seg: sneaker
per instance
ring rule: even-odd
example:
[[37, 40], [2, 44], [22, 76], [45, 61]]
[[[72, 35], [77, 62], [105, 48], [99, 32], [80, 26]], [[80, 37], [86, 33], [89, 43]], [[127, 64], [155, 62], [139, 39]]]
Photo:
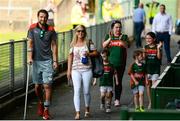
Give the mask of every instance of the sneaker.
[[144, 106], [142, 106], [139, 108], [140, 112], [144, 112], [145, 110], [144, 111]]
[[38, 108], [37, 113], [39, 116], [43, 116], [44, 111], [44, 107], [43, 103], [38, 102]]
[[48, 120], [51, 119], [51, 115], [50, 117], [49, 112], [48, 110], [44, 110], [43, 117], [44, 120]]
[[151, 109], [151, 103], [149, 103], [148, 108], [149, 109]]
[[117, 107], [121, 106], [120, 105], [120, 101], [119, 100], [115, 100], [114, 102], [114, 106]]
[[138, 107], [139, 108], [135, 108], [135, 112], [140, 112], [140, 108]]
[[100, 110], [105, 110], [105, 104], [100, 104]]
[[89, 118], [90, 116], [90, 112], [85, 112], [84, 116], [85, 118]]
[[110, 107], [109, 109], [108, 107], [106, 110], [106, 113], [110, 113], [111, 111]]

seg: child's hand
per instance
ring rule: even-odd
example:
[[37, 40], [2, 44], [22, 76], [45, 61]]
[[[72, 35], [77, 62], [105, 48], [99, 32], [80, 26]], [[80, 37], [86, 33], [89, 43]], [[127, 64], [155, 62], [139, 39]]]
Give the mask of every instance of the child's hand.
[[148, 80], [146, 80], [146, 85], [149, 86], [150, 84]]
[[161, 40], [157, 46], [157, 47], [159, 50], [162, 46], [163, 44]]
[[136, 87], [139, 83], [138, 81], [135, 81], [135, 82]]
[[93, 84], [91, 85], [95, 86], [97, 83], [96, 78], [93, 79]]

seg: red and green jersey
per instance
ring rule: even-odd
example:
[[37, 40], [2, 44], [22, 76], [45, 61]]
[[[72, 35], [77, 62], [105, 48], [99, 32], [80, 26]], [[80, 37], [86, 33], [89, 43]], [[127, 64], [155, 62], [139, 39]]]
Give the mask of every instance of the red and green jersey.
[[[139, 83], [139, 85], [145, 86], [145, 81], [146, 67], [144, 63], [141, 63], [141, 65], [136, 64], [138, 63], [134, 63], [131, 65], [130, 72], [129, 74], [133, 74], [135, 78]], [[131, 78], [130, 83], [130, 85], [132, 89], [135, 87], [135, 84], [133, 80]]]
[[[114, 67], [118, 67], [125, 64], [126, 60], [126, 53], [127, 55], [126, 50], [126, 48], [121, 45], [121, 41], [123, 41], [127, 43], [128, 45], [128, 36], [124, 34], [123, 34], [119, 37], [112, 36], [111, 39], [110, 43], [109, 44], [108, 48], [110, 55], [109, 54], [109, 59], [110, 65], [111, 63]], [[105, 41], [109, 39], [109, 35], [106, 35]]]
[[112, 66], [111, 68], [110, 64], [104, 64], [104, 73], [102, 77], [101, 76], [99, 85], [102, 86], [113, 86], [113, 79]]
[[146, 66], [146, 70], [148, 74], [160, 74], [160, 70], [161, 60], [157, 58], [157, 45], [156, 45], [152, 47], [148, 46], [150, 45], [145, 45], [145, 58]]

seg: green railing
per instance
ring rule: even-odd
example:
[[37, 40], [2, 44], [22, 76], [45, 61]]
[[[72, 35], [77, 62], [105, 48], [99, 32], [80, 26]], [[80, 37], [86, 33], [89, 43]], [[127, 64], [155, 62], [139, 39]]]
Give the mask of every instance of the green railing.
[[155, 109], [163, 109], [168, 108], [168, 103], [172, 102], [176, 99], [180, 99], [180, 58], [179, 60], [180, 56], [179, 57], [180, 51], [174, 58], [170, 66], [167, 66], [163, 73], [161, 75], [159, 79], [158, 79], [156, 84], [152, 86], [151, 91], [152, 89], [152, 107]]
[[[27, 41], [28, 40], [24, 39], [19, 41], [10, 40], [12, 41], [6, 43], [0, 44], [0, 105], [2, 101], [1, 99], [5, 96], [7, 95], [11, 98], [12, 98], [17, 95], [16, 93], [18, 90], [25, 89], [26, 80], [27, 76]], [[102, 50], [102, 42], [104, 38], [106, 33], [109, 33], [110, 28], [110, 24], [111, 22], [107, 23], [105, 23], [88, 27], [87, 32], [88, 38], [93, 40], [98, 50]], [[70, 30], [70, 31], [58, 33], [58, 58], [60, 66], [61, 68], [61, 62], [66, 62], [68, 54], [69, 49], [69, 45], [72, 39], [73, 35], [73, 30]], [[129, 35], [129, 36], [133, 36], [133, 26], [132, 17], [126, 17], [121, 19], [121, 21], [123, 25], [123, 32]], [[29, 83], [32, 83], [31, 79]]]
[[151, 89], [152, 103], [152, 108], [154, 108], [150, 110], [146, 110], [145, 112], [135, 112], [134, 109], [129, 109], [126, 107], [121, 108], [120, 113], [120, 119], [123, 120], [180, 120], [180, 50], [179, 52], [174, 58], [170, 66], [167, 66], [163, 73], [162, 73], [157, 81], [158, 82], [154, 84]]

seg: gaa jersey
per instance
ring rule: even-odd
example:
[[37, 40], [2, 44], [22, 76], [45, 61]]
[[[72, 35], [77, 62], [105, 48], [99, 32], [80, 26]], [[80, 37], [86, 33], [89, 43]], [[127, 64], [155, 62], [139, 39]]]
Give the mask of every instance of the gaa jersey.
[[113, 86], [113, 79], [112, 66], [111, 68], [110, 64], [104, 64], [104, 73], [102, 77], [100, 77], [100, 81], [99, 85], [102, 86]]
[[150, 45], [145, 45], [144, 49], [145, 47], [145, 58], [146, 66], [146, 70], [148, 74], [159, 74], [160, 72], [160, 70], [161, 60], [157, 58], [157, 45], [156, 45], [152, 47], [148, 46]]
[[[127, 44], [129, 43], [128, 40], [128, 36], [124, 34], [123, 34], [119, 37], [112, 36], [111, 39], [110, 43], [109, 44], [108, 48], [110, 55], [109, 54], [109, 59], [110, 65], [111, 63], [114, 67], [118, 67], [125, 64], [126, 60], [126, 54], [127, 56], [126, 48], [122, 46], [121, 41], [123, 41], [127, 43]], [[107, 34], [105, 38], [105, 41], [109, 39], [109, 35]]]
[[[135, 78], [139, 83], [139, 85], [144, 86], [145, 86], [145, 81], [146, 67], [144, 63], [141, 63], [141, 65], [136, 64], [138, 63], [134, 63], [131, 65], [130, 72], [129, 74], [133, 74]], [[135, 86], [135, 84], [133, 80], [131, 78], [130, 83], [131, 88], [132, 90]]]

